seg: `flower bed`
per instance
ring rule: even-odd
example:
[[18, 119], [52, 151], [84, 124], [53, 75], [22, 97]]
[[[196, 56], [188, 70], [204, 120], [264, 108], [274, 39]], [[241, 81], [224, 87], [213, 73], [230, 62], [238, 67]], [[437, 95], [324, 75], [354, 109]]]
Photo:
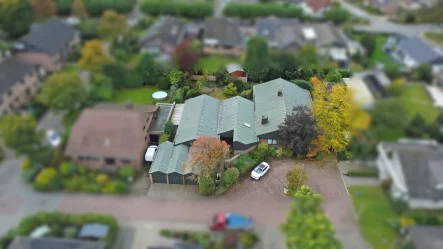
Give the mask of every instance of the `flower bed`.
[[116, 236], [118, 231], [118, 221], [113, 217], [108, 215], [94, 214], [95, 213], [77, 215], [65, 214], [57, 212], [44, 212], [29, 216], [28, 216], [21, 220], [18, 226], [11, 230], [4, 236], [0, 240], [0, 249], [6, 249], [16, 236], [28, 236], [37, 228], [44, 225], [49, 226], [50, 231], [47, 237], [64, 238], [75, 238], [83, 225], [90, 223], [100, 223], [109, 226], [109, 231], [106, 237], [103, 239], [106, 243], [106, 248], [110, 249], [112, 245], [113, 240]]
[[83, 166], [68, 162], [63, 162], [59, 168], [44, 167], [36, 176], [32, 184], [33, 188], [38, 191], [51, 191], [64, 190], [72, 192], [85, 192], [97, 194], [100, 193], [118, 193], [120, 194], [128, 192], [128, 179], [134, 176], [134, 169], [128, 166], [121, 167], [117, 175], [112, 175], [94, 171], [88, 170]]

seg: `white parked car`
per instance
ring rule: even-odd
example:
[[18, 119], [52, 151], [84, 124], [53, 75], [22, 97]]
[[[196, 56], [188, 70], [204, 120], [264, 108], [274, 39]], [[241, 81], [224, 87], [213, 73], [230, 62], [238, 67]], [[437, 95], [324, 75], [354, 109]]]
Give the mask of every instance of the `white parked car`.
[[55, 147], [59, 146], [61, 142], [61, 138], [57, 132], [53, 130], [49, 130], [47, 131], [46, 132], [46, 136], [49, 143], [54, 147]]
[[256, 180], [258, 180], [268, 172], [270, 168], [269, 164], [265, 162], [263, 162], [257, 166], [251, 173], [251, 177]]
[[152, 162], [154, 160], [156, 153], [158, 149], [158, 146], [154, 145], [150, 145], [152, 146], [149, 146], [145, 154], [145, 161], [150, 162]]

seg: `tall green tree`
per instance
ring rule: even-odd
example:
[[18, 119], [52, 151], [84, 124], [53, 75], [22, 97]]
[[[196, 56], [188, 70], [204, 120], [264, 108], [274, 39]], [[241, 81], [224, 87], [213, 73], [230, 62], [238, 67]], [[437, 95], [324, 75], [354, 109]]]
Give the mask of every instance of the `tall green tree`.
[[335, 83], [340, 82], [342, 81], [342, 77], [340, 73], [337, 69], [331, 69], [327, 74], [325, 80], [328, 82], [333, 82]]
[[[301, 48], [298, 52], [298, 57], [302, 62], [303, 67], [306, 68], [312, 68], [316, 67], [319, 63], [319, 58], [316, 47], [314, 45], [310, 44], [308, 44]], [[306, 79], [304, 80], [308, 80], [310, 79]]]
[[366, 49], [366, 54], [369, 58], [372, 55], [376, 47], [376, 36], [373, 34], [366, 34], [366, 33], [361, 36], [360, 41], [361, 45]]
[[347, 9], [340, 7], [336, 6], [338, 7], [332, 7], [325, 11], [323, 15], [325, 19], [333, 22], [337, 24], [341, 24], [346, 22], [347, 21], [351, 18], [351, 14], [350, 13]]
[[24, 0], [2, 0], [0, 3], [0, 28], [7, 34], [10, 39], [14, 39], [19, 37], [27, 33], [31, 24], [33, 21], [33, 15], [31, 7], [28, 1]]
[[314, 195], [315, 196], [304, 196], [296, 195], [294, 200], [286, 222], [280, 226], [286, 238], [286, 245], [288, 249], [320, 249], [318, 248], [327, 249], [341, 249], [342, 245], [335, 235], [335, 230], [332, 223], [325, 214], [322, 207], [322, 197]]
[[418, 114], [416, 114], [409, 124], [407, 128], [406, 126], [405, 132], [409, 137], [418, 138], [422, 138], [425, 133], [426, 127], [426, 123], [422, 115]]
[[253, 81], [258, 81], [262, 80], [266, 75], [267, 71], [270, 67], [270, 58], [268, 50], [268, 46], [267, 41], [262, 38], [258, 36], [253, 37], [249, 38], [246, 47], [246, 53], [245, 57], [244, 66], [248, 73], [248, 76], [254, 78]]
[[56, 7], [56, 3], [55, 0], [29, 0], [30, 3], [33, 11], [36, 18], [39, 19], [49, 18], [55, 16], [57, 11]]
[[69, 111], [73, 110], [78, 107], [85, 102], [88, 97], [88, 91], [85, 86], [82, 80], [77, 73], [70, 73], [63, 72], [52, 75], [48, 78], [46, 82], [42, 85], [41, 90], [37, 98], [38, 101], [47, 106], [51, 109], [55, 111], [61, 111], [65, 110]]
[[120, 14], [119, 14], [113, 10], [107, 10], [102, 14], [100, 25], [98, 29], [99, 29], [100, 35], [104, 38], [108, 39], [109, 38], [115, 38], [119, 35], [123, 34], [127, 27], [126, 17], [124, 15]]
[[4, 144], [6, 147], [16, 152], [17, 155], [26, 155], [36, 151], [42, 144], [44, 134], [37, 131], [37, 122], [32, 116], [8, 115], [3, 118], [0, 123], [0, 129], [2, 136], [1, 136]]

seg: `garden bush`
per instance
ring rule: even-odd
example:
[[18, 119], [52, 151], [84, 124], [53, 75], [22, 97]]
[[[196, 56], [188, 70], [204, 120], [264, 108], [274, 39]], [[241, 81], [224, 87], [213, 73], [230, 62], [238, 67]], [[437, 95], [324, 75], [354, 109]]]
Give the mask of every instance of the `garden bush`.
[[99, 23], [100, 25], [99, 21], [93, 20], [86, 20], [77, 25], [77, 29], [80, 31], [80, 35], [82, 40], [86, 40], [95, 39], [99, 38], [100, 35], [98, 29]]
[[158, 80], [157, 87], [162, 90], [168, 90], [170, 85], [169, 82], [169, 80], [165, 77], [159, 77]]
[[96, 183], [89, 183], [88, 185], [84, 186], [84, 190], [89, 193], [93, 194], [97, 194], [101, 192], [102, 190], [102, 186], [100, 184]]
[[202, 93], [200, 89], [194, 88], [195, 89], [191, 89], [186, 92], [186, 98], [189, 99], [195, 97], [200, 96]]
[[216, 191], [215, 181], [210, 177], [201, 177], [199, 183], [199, 188], [200, 194], [206, 196], [213, 195]]
[[128, 166], [124, 166], [119, 168], [119, 175], [123, 178], [133, 177], [134, 175], [134, 169], [132, 167]]
[[119, 13], [127, 13], [131, 11], [135, 5], [136, 4], [136, 0], [109, 0], [105, 1], [101, 0], [83, 0], [86, 8], [89, 14], [93, 16], [100, 16], [104, 11], [109, 10], [113, 10]]
[[224, 87], [223, 93], [228, 97], [232, 97], [237, 95], [238, 93], [237, 88], [234, 83], [229, 83], [228, 85]]
[[141, 11], [148, 15], [153, 16], [169, 15], [176, 16], [180, 16], [194, 19], [195, 18], [202, 18], [212, 16], [213, 12], [213, 7], [211, 2], [204, 1], [198, 2], [171, 1], [152, 0], [144, 0], [141, 4]]
[[184, 102], [184, 92], [182, 88], [180, 88], [175, 91], [175, 94], [172, 100], [177, 103], [179, 104]]
[[338, 72], [341, 74], [342, 78], [350, 78], [353, 74], [353, 72], [349, 69], [338, 69]]
[[378, 170], [376, 169], [350, 169], [345, 175], [352, 177], [352, 176], [359, 177], [377, 177], [378, 175]]
[[232, 168], [228, 168], [224, 174], [224, 178], [227, 189], [237, 182], [240, 174], [238, 169], [234, 167], [230, 167]]
[[75, 173], [76, 173], [74, 164], [70, 162], [65, 162], [61, 164], [60, 168], [60, 172], [62, 176], [66, 177], [70, 176]]
[[114, 51], [114, 58], [118, 61], [124, 63], [128, 61], [129, 57], [128, 52], [123, 49], [119, 48]]
[[236, 159], [233, 166], [237, 168], [239, 172], [241, 177], [243, 177], [247, 176], [250, 172], [256, 165], [255, 166], [254, 161], [252, 158], [249, 153], [241, 155], [237, 160]]
[[71, 7], [72, 7], [73, 0], [57, 0], [56, 3], [57, 14], [64, 16], [70, 15], [71, 11]]
[[49, 191], [60, 190], [63, 186], [63, 182], [55, 168], [43, 168], [39, 173], [36, 178], [35, 182], [33, 184], [33, 188], [39, 191]]
[[380, 184], [382, 189], [385, 190], [389, 190], [391, 187], [392, 183], [392, 179], [389, 178], [389, 179], [382, 180]]
[[287, 188], [289, 192], [290, 193], [295, 194], [299, 187], [300, 187], [305, 184], [308, 179], [307, 175], [305, 170], [300, 168], [295, 168], [290, 171], [287, 172], [286, 176], [287, 182], [288, 180]]
[[109, 176], [105, 174], [99, 174], [96, 178], [96, 182], [101, 185], [105, 185], [109, 180]]
[[168, 120], [165, 125], [164, 132], [164, 133], [168, 134], [172, 134], [173, 130], [173, 124], [171, 120]]
[[170, 135], [166, 133], [164, 133], [160, 135], [159, 140], [159, 144], [161, 144], [167, 141], [169, 141]]
[[229, 3], [224, 7], [223, 13], [229, 17], [237, 17], [246, 19], [250, 19], [260, 17], [274, 16], [281, 17], [288, 17], [303, 18], [303, 11], [300, 7], [296, 6], [292, 6], [273, 4], [265, 4], [261, 3], [253, 4]]
[[441, 225], [440, 222], [439, 217], [438, 215], [427, 210], [411, 210], [406, 212], [404, 216], [413, 219], [417, 225], [425, 225], [430, 226]]
[[127, 193], [129, 189], [127, 183], [121, 181], [117, 181], [115, 186], [116, 190], [116, 193], [121, 193], [119, 194]]
[[310, 91], [312, 89], [312, 85], [307, 81], [299, 79], [295, 80], [292, 80], [291, 82], [302, 88]]
[[21, 168], [22, 171], [24, 171], [28, 170], [31, 166], [31, 164], [29, 158], [25, 159], [22, 163]]
[[320, 152], [316, 154], [315, 159], [319, 161], [322, 161], [324, 158], [324, 152]]
[[256, 243], [257, 243], [259, 238], [258, 237], [255, 233], [248, 232], [244, 232], [240, 234], [240, 241], [241, 243], [246, 249], [253, 248]]
[[69, 191], [75, 192], [82, 191], [85, 184], [87, 184], [87, 181], [84, 180], [84, 178], [76, 176], [75, 176], [70, 179], [65, 181], [64, 184], [64, 188]]
[[249, 99], [251, 100], [252, 98], [252, 89], [247, 89], [249, 90], [243, 90], [240, 95], [240, 96], [244, 98]]
[[338, 155], [338, 160], [341, 161], [348, 161], [353, 159], [353, 153], [349, 151], [345, 150], [344, 151], [338, 152], [337, 157]]

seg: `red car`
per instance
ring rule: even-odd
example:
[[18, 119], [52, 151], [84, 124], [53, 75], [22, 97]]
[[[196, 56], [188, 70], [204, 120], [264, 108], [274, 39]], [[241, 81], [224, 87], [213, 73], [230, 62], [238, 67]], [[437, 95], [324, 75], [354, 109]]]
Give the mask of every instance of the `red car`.
[[220, 212], [213, 216], [213, 217], [210, 223], [210, 229], [215, 231], [236, 230], [242, 231], [249, 230], [253, 228], [253, 223], [252, 218], [233, 213], [224, 213]]

